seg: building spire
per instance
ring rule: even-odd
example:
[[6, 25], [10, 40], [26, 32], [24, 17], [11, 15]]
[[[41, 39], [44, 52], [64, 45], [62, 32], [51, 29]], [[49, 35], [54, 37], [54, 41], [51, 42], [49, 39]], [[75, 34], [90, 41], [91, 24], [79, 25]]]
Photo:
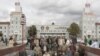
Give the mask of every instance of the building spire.
[[91, 5], [89, 0], [86, 0], [85, 7], [89, 7], [89, 9]]
[[91, 7], [91, 5], [89, 1], [87, 0], [85, 4], [85, 6], [84, 10], [85, 8], [84, 13], [87, 14], [92, 14]]
[[15, 11], [18, 12], [22, 12], [22, 7], [20, 5], [20, 1], [18, 0], [15, 2]]
[[91, 3], [86, 3], [85, 6], [85, 7], [89, 7], [89, 9], [91, 5], [89, 4]]

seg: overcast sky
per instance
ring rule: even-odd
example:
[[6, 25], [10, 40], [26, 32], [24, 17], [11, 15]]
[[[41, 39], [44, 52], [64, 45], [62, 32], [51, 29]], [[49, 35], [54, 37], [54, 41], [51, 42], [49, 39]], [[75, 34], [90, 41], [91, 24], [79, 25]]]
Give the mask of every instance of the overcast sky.
[[[84, 6], [86, 2], [86, 0], [20, 0], [21, 5], [23, 10], [23, 13], [25, 13], [27, 21], [27, 24], [28, 26], [33, 24], [37, 25], [41, 25], [41, 24], [43, 25], [48, 24], [52, 24], [50, 23], [55, 22], [55, 24], [60, 25], [68, 25], [73, 22], [78, 22], [81, 17], [84, 7]], [[0, 0], [0, 21], [9, 21], [10, 16], [9, 18], [9, 16], [10, 12], [14, 10], [15, 7], [14, 4], [16, 0]], [[89, 0], [87, 1], [91, 3], [91, 10], [96, 14], [98, 18], [97, 20], [99, 20], [100, 18], [99, 19], [100, 11], [100, 0], [95, 0], [91, 1], [93, 0]]]

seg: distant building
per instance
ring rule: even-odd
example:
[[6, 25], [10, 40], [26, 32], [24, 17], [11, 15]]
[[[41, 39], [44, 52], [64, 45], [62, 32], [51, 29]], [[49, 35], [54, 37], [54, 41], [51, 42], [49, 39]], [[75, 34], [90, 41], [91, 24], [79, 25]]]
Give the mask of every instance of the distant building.
[[[2, 32], [3, 33], [3, 37], [9, 39], [12, 36], [13, 38], [16, 38], [16, 40], [22, 40], [22, 25], [21, 25], [21, 22], [23, 18], [23, 20], [26, 20], [25, 15], [23, 14], [23, 12], [22, 12], [22, 7], [20, 6], [20, 2], [15, 2], [15, 11], [14, 11], [10, 13], [10, 22], [0, 22], [0, 32]], [[24, 25], [24, 30], [26, 29], [26, 24]], [[24, 33], [23, 37], [25, 37], [25, 33]], [[24, 31], [25, 32], [25, 31]]]
[[99, 27], [99, 23], [96, 23], [96, 19], [97, 19], [94, 13], [92, 12], [90, 3], [86, 3], [85, 6], [82, 16], [82, 18], [80, 22], [81, 26], [80, 24], [81, 34], [82, 39], [83, 38], [86, 37], [95, 38], [99, 38], [100, 36], [100, 34], [98, 32], [100, 31]]
[[96, 23], [96, 37], [100, 39], [100, 23]]
[[9, 28], [10, 22], [0, 22], [0, 32], [4, 33], [3, 34], [3, 38], [6, 39], [4, 38], [9, 38], [9, 32], [10, 26]]
[[20, 6], [20, 2], [15, 2], [15, 11], [13, 12], [11, 12], [10, 17], [11, 17], [10, 20], [10, 36], [16, 37], [18, 39], [16, 40], [21, 40], [22, 38], [22, 28], [21, 21], [23, 17], [25, 20], [25, 17], [22, 11], [22, 7]]
[[57, 25], [53, 25], [55, 24], [51, 25], [36, 25], [37, 31], [37, 37], [41, 38], [42, 37], [46, 38], [49, 37], [63, 37], [68, 38], [69, 34], [68, 36], [67, 26]]

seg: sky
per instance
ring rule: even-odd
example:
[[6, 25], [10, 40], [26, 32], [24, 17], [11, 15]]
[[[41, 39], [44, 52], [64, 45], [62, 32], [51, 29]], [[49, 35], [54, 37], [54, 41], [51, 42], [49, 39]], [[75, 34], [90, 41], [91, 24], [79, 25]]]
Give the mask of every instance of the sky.
[[[77, 22], [77, 24], [82, 17], [81, 17], [82, 15], [82, 11], [83, 13], [85, 3], [87, 2], [91, 3], [91, 9], [94, 13], [95, 15], [96, 13], [97, 21], [100, 21], [100, 7], [99, 3], [100, 5], [100, 0], [19, 0], [21, 4], [23, 11], [23, 12], [26, 16], [27, 24], [27, 26], [34, 25], [32, 24], [37, 25], [44, 25], [51, 24], [53, 22], [57, 25], [69, 25], [73, 22]], [[11, 12], [12, 10], [13, 12], [15, 7], [14, 3], [18, 0], [0, 0], [0, 21], [8, 21], [10, 20], [10, 16], [9, 16]]]

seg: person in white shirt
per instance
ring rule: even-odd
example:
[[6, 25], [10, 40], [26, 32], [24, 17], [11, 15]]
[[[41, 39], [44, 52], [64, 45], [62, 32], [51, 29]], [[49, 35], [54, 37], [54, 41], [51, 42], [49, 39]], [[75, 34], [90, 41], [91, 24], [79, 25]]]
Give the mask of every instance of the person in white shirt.
[[50, 53], [46, 52], [42, 55], [45, 56], [50, 56]]
[[43, 47], [43, 51], [46, 52], [47, 50], [47, 48], [45, 44]]
[[8, 45], [8, 47], [13, 47], [14, 46], [13, 43], [14, 45], [14, 41], [13, 37], [10, 37]]
[[92, 43], [91, 47], [95, 48], [99, 48], [99, 44], [97, 39]]

